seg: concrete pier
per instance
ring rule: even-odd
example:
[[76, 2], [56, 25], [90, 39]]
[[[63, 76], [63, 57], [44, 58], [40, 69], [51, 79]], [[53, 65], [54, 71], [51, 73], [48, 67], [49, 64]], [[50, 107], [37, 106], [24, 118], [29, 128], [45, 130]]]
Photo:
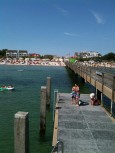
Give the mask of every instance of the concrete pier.
[[[54, 146], [56, 142], [60, 140], [63, 141], [63, 153], [115, 153], [115, 122], [111, 116], [105, 110], [101, 105], [96, 106], [92, 106], [88, 103], [90, 102], [89, 94], [81, 94], [80, 101], [82, 102], [81, 106], [76, 106], [71, 104], [71, 94], [63, 93], [59, 93], [59, 100], [57, 104], [58, 106], [56, 110], [56, 119], [54, 123], [54, 125], [53, 146]], [[57, 115], [58, 113], [58, 117], [57, 119]], [[56, 136], [57, 133], [57, 138]]]

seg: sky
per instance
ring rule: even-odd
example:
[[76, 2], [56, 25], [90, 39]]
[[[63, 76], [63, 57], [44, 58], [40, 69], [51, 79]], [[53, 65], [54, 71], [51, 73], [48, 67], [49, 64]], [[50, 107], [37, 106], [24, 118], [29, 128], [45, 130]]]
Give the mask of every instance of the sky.
[[26, 50], [30, 53], [37, 53], [41, 55], [49, 55], [65, 56], [70, 55], [68, 56], [73, 56], [75, 52], [90, 51], [94, 51], [99, 52], [102, 56], [111, 52], [115, 53], [115, 0], [0, 0], [0, 49], [19, 50]]

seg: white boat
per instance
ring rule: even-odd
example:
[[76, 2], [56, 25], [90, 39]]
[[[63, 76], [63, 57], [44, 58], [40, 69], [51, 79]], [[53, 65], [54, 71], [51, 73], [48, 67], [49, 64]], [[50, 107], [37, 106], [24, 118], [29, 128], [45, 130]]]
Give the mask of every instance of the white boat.
[[0, 86], [0, 91], [8, 90], [12, 90], [16, 89], [12, 86], [2, 86], [1, 88]]
[[6, 87], [6, 90], [14, 90], [14, 87], [10, 86]]
[[19, 69], [21, 70], [16, 70], [19, 71], [20, 71], [20, 72], [24, 70]]

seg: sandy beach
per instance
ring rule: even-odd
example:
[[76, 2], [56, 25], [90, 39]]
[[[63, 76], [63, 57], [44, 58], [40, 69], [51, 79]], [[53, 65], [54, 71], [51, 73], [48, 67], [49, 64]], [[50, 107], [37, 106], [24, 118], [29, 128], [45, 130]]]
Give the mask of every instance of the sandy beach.
[[28, 61], [24, 62], [20, 61], [16, 62], [17, 61], [13, 61], [5, 62], [7, 61], [2, 61], [1, 63], [0, 61], [0, 65], [32, 65], [45, 66], [65, 66], [65, 63], [63, 62], [42, 62]]

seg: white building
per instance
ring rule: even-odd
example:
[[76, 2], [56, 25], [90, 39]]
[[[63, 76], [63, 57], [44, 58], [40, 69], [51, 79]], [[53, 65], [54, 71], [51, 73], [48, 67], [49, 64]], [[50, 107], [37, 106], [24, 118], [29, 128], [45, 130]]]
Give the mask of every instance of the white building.
[[80, 52], [76, 52], [75, 55], [76, 56], [80, 58], [88, 58], [99, 57], [101, 55], [97, 52], [93, 51], [84, 51]]
[[6, 53], [6, 57], [9, 58], [17, 58], [24, 57], [28, 57], [28, 51], [26, 50], [18, 50], [20, 51], [16, 50], [7, 50]]

